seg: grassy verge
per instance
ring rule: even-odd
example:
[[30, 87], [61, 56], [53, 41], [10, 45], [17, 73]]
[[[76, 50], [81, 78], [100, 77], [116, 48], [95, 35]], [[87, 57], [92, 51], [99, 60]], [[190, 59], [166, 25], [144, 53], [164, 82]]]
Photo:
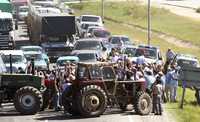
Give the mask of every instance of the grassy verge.
[[[174, 116], [178, 122], [197, 122], [200, 118], [200, 108], [196, 106], [194, 95], [194, 91], [190, 90], [187, 89], [185, 100], [184, 109], [179, 109], [179, 103], [167, 103], [166, 106], [166, 110]], [[106, 27], [113, 33], [111, 34], [124, 34], [128, 35], [131, 39], [136, 40], [141, 40], [136, 43], [146, 43], [146, 41], [144, 41], [148, 38], [146, 36], [147, 34], [146, 33], [137, 29], [128, 27], [126, 26], [120, 25], [117, 23], [116, 23], [109, 21], [106, 20], [105, 23]], [[199, 57], [200, 59], [200, 53], [199, 55], [200, 49], [191, 49], [188, 47], [183, 48], [173, 44], [169, 43], [164, 40], [161, 39], [154, 35], [152, 35], [152, 44], [155, 45], [159, 46], [161, 48], [162, 52], [166, 52], [167, 48], [170, 47], [177, 52], [184, 53], [188, 53], [193, 54]], [[100, 8], [93, 8], [92, 5], [90, 9], [88, 5], [85, 5], [88, 7], [76, 5], [76, 8], [81, 8], [77, 11], [77, 15], [88, 13], [96, 14], [100, 13]], [[180, 87], [178, 90], [178, 96], [179, 96], [178, 100], [180, 100], [180, 95], [181, 97], [182, 91]], [[121, 15], [122, 17], [120, 18], [123, 18], [123, 16]], [[87, 11], [91, 10], [90, 11], [90, 12]]]
[[[189, 19], [185, 17], [181, 17], [173, 14], [166, 10], [161, 8], [156, 8], [152, 7], [151, 11], [152, 17], [152, 29], [166, 33], [174, 36], [180, 39], [188, 41], [192, 43], [193, 44], [200, 46], [200, 36], [198, 36], [200, 31], [200, 21], [197, 21]], [[128, 23], [138, 25], [143, 27], [147, 27], [147, 7], [136, 4], [133, 0], [129, 2], [116, 2], [114, 3], [110, 2], [106, 2], [105, 5], [105, 16], [114, 19]], [[79, 9], [84, 10], [84, 13], [88, 13], [101, 14], [101, 4], [97, 2], [95, 3], [86, 3], [85, 2], [83, 6], [78, 5], [72, 6]]]

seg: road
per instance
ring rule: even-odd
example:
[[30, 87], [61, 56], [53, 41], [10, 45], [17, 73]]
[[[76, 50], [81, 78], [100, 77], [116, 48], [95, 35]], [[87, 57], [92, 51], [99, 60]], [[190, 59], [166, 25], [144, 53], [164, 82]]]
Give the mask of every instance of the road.
[[32, 115], [22, 116], [17, 113], [12, 105], [13, 104], [5, 104], [3, 108], [4, 109], [0, 108], [0, 121], [3, 122], [59, 122], [57, 121], [62, 122], [117, 122], [115, 121], [122, 122], [173, 122], [170, 116], [165, 113], [161, 116], [156, 116], [152, 114], [147, 116], [143, 116], [137, 115], [133, 112], [131, 112], [121, 113], [120, 110], [116, 109], [108, 109], [105, 113], [105, 114], [99, 117], [91, 118], [87, 118], [73, 117], [69, 115], [65, 114], [61, 111], [59, 112], [55, 112], [51, 110], [46, 110], [48, 111], [41, 112], [35, 115]]

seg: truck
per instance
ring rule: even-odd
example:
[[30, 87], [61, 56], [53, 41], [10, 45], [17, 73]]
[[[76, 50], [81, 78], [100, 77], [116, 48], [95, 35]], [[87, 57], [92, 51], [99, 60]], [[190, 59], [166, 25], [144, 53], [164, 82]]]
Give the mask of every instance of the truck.
[[11, 13], [5, 12], [0, 11], [0, 47], [1, 51], [3, 49], [14, 49], [15, 47], [14, 35], [13, 26], [13, 18]]
[[3, 12], [7, 12], [12, 13], [12, 4], [7, 0], [0, 0], [0, 10]]
[[[62, 56], [71, 51], [73, 47], [74, 35], [76, 34], [75, 25], [75, 16], [70, 15], [61, 13], [53, 13], [55, 12], [49, 13], [45, 13], [43, 9], [43, 12], [37, 12], [30, 14], [29, 13], [28, 20], [28, 30], [30, 38], [33, 44], [40, 45], [46, 52], [50, 59], [50, 61], [54, 60], [55, 61], [60, 56]], [[47, 8], [47, 11], [53, 10], [53, 8]], [[42, 8], [37, 8], [40, 9]]]
[[0, 105], [3, 103], [13, 102], [16, 109], [20, 114], [28, 115], [35, 114], [41, 109], [43, 102], [42, 92], [42, 88], [44, 88], [42, 84], [42, 80], [40, 77], [31, 75], [29, 74], [17, 74], [7, 73], [5, 69], [5, 65], [2, 59], [2, 55], [0, 53]]

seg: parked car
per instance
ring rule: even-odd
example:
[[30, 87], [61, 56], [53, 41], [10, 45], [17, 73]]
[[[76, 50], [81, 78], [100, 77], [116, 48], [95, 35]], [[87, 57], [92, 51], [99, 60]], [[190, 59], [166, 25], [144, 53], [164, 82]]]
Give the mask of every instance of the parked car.
[[81, 39], [76, 42], [74, 47], [74, 51], [83, 50], [90, 50], [97, 51], [101, 58], [106, 59], [108, 53], [106, 48], [103, 44], [103, 41], [101, 39], [91, 38], [87, 38], [85, 39]]
[[108, 40], [111, 35], [111, 34], [107, 29], [103, 28], [96, 28], [98, 29], [93, 29], [90, 36], [93, 38], [100, 38], [104, 41], [108, 41]]
[[22, 50], [1, 50], [0, 53], [3, 54], [2, 57], [4, 63], [5, 63], [7, 71], [8, 70], [10, 70], [10, 56], [11, 54], [12, 66], [12, 71], [14, 72], [18, 72], [16, 71], [20, 68], [23, 68], [21, 69], [25, 72], [27, 68], [27, 63], [28, 63], [26, 59]]
[[191, 55], [185, 54], [178, 54], [176, 57], [176, 61], [178, 65], [178, 66], [183, 67], [199, 67], [200, 65], [198, 60], [197, 57]]
[[41, 70], [48, 70], [48, 65], [45, 60], [42, 56], [42, 53], [41, 52], [29, 51], [28, 52], [24, 52], [24, 54], [26, 58], [29, 62], [33, 59], [34, 59], [34, 64], [36, 69]]
[[18, 13], [19, 17], [19, 20], [24, 20], [25, 21], [28, 15], [28, 6], [20, 6], [19, 9], [19, 15]]
[[128, 45], [133, 45], [133, 44], [130, 40], [128, 36], [122, 35], [113, 35], [113, 37], [112, 35], [109, 39], [110, 44], [111, 42], [112, 48], [116, 48], [117, 50], [122, 51], [125, 46]]
[[78, 57], [80, 62], [95, 62], [99, 60], [100, 58], [99, 52], [94, 50], [75, 50], [74, 52], [73, 50], [71, 54], [77, 56]]
[[102, 27], [103, 26], [103, 22], [100, 16], [92, 15], [82, 15], [78, 18], [77, 19], [77, 25], [79, 33], [80, 36], [83, 37], [84, 37], [84, 33], [85, 34], [88, 27], [91, 26], [101, 26]]
[[162, 56], [159, 48], [154, 46], [140, 45], [139, 45], [135, 52], [134, 56], [132, 58], [131, 56], [131, 61], [132, 61], [136, 62], [138, 57], [142, 56], [143, 55], [145, 59], [145, 62], [148, 63], [157, 63], [159, 61], [163, 62]]
[[91, 37], [91, 32], [92, 34], [93, 29], [100, 29], [104, 27], [100, 26], [89, 26], [84, 36], [86, 38]]
[[79, 62], [79, 58], [76, 56], [61, 56], [63, 57], [59, 57], [56, 62], [56, 64], [58, 68], [59, 69], [63, 69], [66, 63], [71, 62], [75, 63]]
[[48, 65], [50, 62], [49, 58], [45, 52], [42, 47], [38, 46], [23, 46], [19, 49], [22, 50], [25, 54], [27, 52], [31, 52], [29, 51], [34, 52], [42, 53], [42, 57]]

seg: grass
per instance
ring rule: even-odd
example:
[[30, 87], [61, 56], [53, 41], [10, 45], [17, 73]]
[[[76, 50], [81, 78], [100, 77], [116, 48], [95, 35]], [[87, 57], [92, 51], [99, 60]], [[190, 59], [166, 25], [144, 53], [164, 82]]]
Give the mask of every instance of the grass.
[[[195, 122], [199, 121], [200, 117], [200, 107], [197, 106], [195, 101], [194, 92], [194, 91], [187, 89], [186, 94], [184, 108], [183, 110], [179, 108], [179, 103], [167, 103], [166, 106], [166, 110], [179, 122]], [[129, 36], [133, 41], [138, 40], [140, 41], [136, 41], [137, 44], [142, 43], [146, 43], [147, 35], [147, 33], [134, 28], [132, 28], [122, 25], [120, 25], [111, 21], [106, 20], [105, 22], [105, 26], [113, 33], [111, 34], [124, 34]], [[159, 38], [155, 35], [152, 35], [152, 44], [160, 47], [162, 52], [167, 52], [165, 51], [169, 48], [167, 47], [171, 47], [174, 51], [182, 53], [187, 53], [195, 55], [200, 59], [200, 49], [192, 49], [189, 47], [180, 47], [177, 45], [172, 44], [167, 42], [166, 41]], [[97, 14], [97, 15], [101, 12], [99, 7], [89, 6], [87, 5], [81, 6], [77, 4], [75, 7], [77, 8], [81, 8], [77, 11], [77, 15], [88, 13], [93, 14]], [[112, 9], [112, 12], [111, 12], [107, 10], [106, 16], [108, 16], [107, 13], [112, 13], [113, 11], [113, 16], [112, 14], [111, 17], [116, 17], [116, 11], [115, 13]], [[181, 97], [182, 92], [181, 88], [178, 88], [178, 96], [179, 96], [178, 100], [180, 100], [180, 95]], [[127, 20], [131, 21], [131, 19], [128, 19], [128, 17], [121, 15], [119, 18]], [[189, 23], [193, 23], [189, 20]], [[174, 27], [175, 28], [176, 28], [175, 24]], [[115, 8], [114, 6], [113, 10]], [[114, 18], [117, 19], [119, 19], [118, 18]], [[169, 18], [168, 21], [170, 21]], [[176, 20], [177, 22], [179, 21], [177, 20]], [[86, 3], [89, 4], [91, 3]]]
[[[175, 15], [171, 13], [167, 10], [160, 8], [156, 8], [152, 7], [151, 9], [151, 13], [152, 17], [151, 16], [152, 29], [166, 33], [174, 36], [180, 39], [188, 41], [195, 45], [196, 45], [200, 46], [200, 36], [198, 36], [200, 32], [200, 21], [196, 21], [188, 18]], [[139, 5], [132, 1], [130, 2], [126, 1], [128, 2], [116, 2], [114, 3], [110, 2], [106, 2], [105, 5], [105, 16], [113, 19], [137, 25], [144, 27], [147, 27], [147, 7], [145, 6]], [[95, 3], [84, 3], [83, 6], [80, 5], [76, 5], [72, 7], [77, 8], [84, 11], [85, 15], [87, 13], [91, 13], [99, 15], [101, 14], [101, 4], [97, 2]]]
[[[195, 101], [196, 101], [195, 98], [194, 93], [195, 95], [194, 91], [188, 89], [187, 88], [186, 93], [184, 104], [184, 108], [182, 109], [179, 108], [180, 102], [178, 103], [168, 103], [166, 104], [166, 108], [169, 113], [171, 113], [171, 115], [174, 115], [174, 119], [175, 117], [178, 122], [198, 122], [200, 118], [200, 108]], [[178, 98], [180, 101], [182, 93], [182, 88], [179, 87], [178, 90]]]

